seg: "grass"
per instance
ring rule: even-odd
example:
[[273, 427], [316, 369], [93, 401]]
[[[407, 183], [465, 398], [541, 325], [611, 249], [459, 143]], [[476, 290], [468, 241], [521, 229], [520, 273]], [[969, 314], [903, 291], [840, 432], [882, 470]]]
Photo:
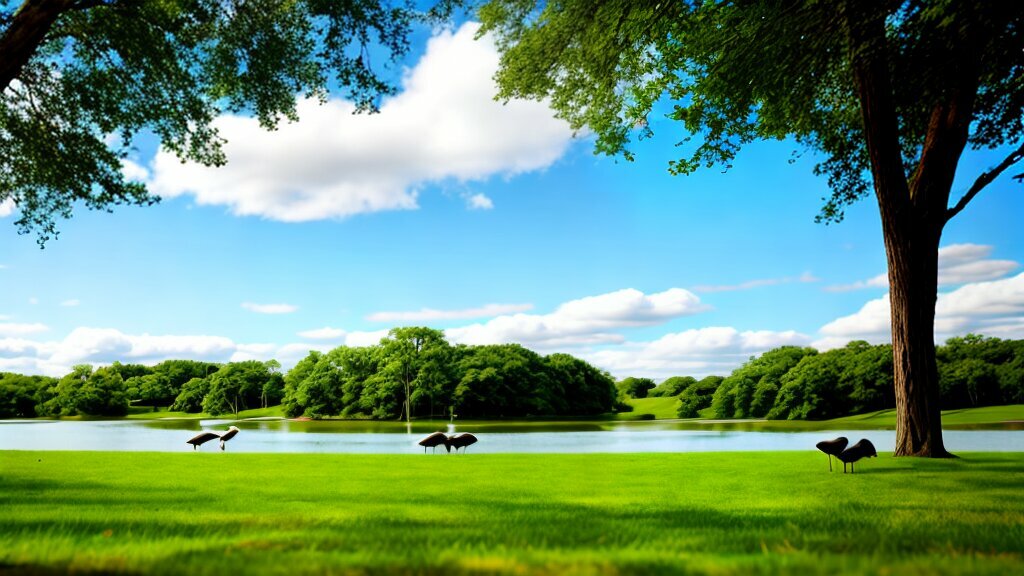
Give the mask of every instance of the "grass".
[[619, 419], [637, 419], [644, 414], [653, 414], [655, 419], [673, 419], [678, 418], [677, 413], [677, 409], [679, 402], [678, 397], [650, 397], [639, 399], [627, 399], [627, 403], [634, 407], [632, 412], [621, 413], [616, 415]]
[[886, 456], [861, 464], [855, 476], [828, 472], [823, 454], [809, 453], [669, 454], [359, 456], [353, 455], [193, 453], [0, 452], [0, 573], [109, 572], [228, 574], [418, 573], [423, 574], [692, 574], [777, 573], [1005, 574], [1019, 571], [1024, 560], [1024, 454], [967, 454], [956, 460], [896, 459]]
[[[819, 421], [797, 420], [755, 420], [721, 421], [715, 419], [710, 408], [701, 412], [701, 419], [684, 420], [688, 428], [729, 429], [775, 431], [785, 431], [839, 429], [895, 429], [896, 418], [894, 409]], [[942, 427], [952, 429], [991, 428], [1024, 428], [1024, 405], [993, 406], [942, 411]], [[644, 414], [653, 414], [656, 419], [677, 419], [675, 411], [678, 402], [677, 398], [658, 398], [628, 399], [628, 403], [634, 407], [634, 411], [616, 415], [619, 420], [642, 420]]]
[[[170, 418], [197, 419], [222, 418], [235, 418], [232, 414], [214, 416], [206, 413], [194, 413], [170, 411], [165, 408], [159, 408], [155, 411], [149, 406], [134, 406], [129, 409], [128, 419], [147, 419]], [[241, 411], [238, 415], [238, 419], [265, 417], [285, 417], [282, 405]]]

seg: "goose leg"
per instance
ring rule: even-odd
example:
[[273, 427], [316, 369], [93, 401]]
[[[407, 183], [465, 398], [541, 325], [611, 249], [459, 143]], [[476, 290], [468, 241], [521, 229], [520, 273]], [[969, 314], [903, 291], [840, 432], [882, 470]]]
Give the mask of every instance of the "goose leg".
[[832, 466], [831, 461], [832, 463], [832, 459], [831, 455], [827, 455], [829, 454], [825, 455], [827, 456], [829, 464], [829, 469], [831, 473], [832, 471]]

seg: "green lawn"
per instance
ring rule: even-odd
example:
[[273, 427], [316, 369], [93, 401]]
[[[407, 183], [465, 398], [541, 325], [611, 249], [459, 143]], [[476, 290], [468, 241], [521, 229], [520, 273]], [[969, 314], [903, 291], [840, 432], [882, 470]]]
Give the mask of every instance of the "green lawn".
[[[763, 420], [723, 421], [715, 420], [709, 408], [701, 412], [703, 419], [712, 421], [707, 423], [699, 419], [686, 420], [696, 428], [706, 427], [715, 428], [735, 428], [749, 430], [783, 431], [787, 430], [850, 429], [895, 429], [895, 410], [887, 410], [820, 421], [809, 421], [801, 420], [791, 421], [781, 420], [767, 421]], [[942, 411], [943, 428], [1004, 427], [1004, 423], [1011, 422], [1024, 425], [1024, 405], [995, 406]], [[629, 399], [628, 403], [634, 407], [633, 412], [617, 414], [617, 418], [623, 420], [633, 420], [642, 419], [642, 414], [653, 414], [656, 419], [677, 419], [675, 410], [678, 402], [677, 398], [657, 398]]]
[[[232, 414], [215, 416], [205, 413], [198, 413], [176, 412], [169, 411], [165, 408], [161, 408], [155, 411], [150, 407], [133, 406], [126, 417], [130, 419], [184, 418], [191, 419], [226, 418], [234, 418]], [[284, 417], [284, 411], [282, 405], [268, 407], [242, 411], [238, 415], [238, 419], [264, 417]]]
[[387, 456], [202, 453], [0, 452], [0, 573], [117, 572], [224, 574], [420, 573], [425, 574], [690, 574], [777, 573], [1018, 574], [1024, 562], [1024, 454], [965, 454], [957, 460], [894, 459], [886, 455], [862, 464], [855, 476], [828, 472], [824, 455], [810, 451], [795, 453], [564, 455], [449, 455]]
[[679, 402], [677, 397], [651, 397], [640, 399], [630, 399], [627, 401], [633, 408], [633, 412], [621, 413], [616, 416], [622, 419], [637, 419], [644, 414], [653, 414], [656, 419], [673, 419], [678, 418], [677, 413], [677, 409]]

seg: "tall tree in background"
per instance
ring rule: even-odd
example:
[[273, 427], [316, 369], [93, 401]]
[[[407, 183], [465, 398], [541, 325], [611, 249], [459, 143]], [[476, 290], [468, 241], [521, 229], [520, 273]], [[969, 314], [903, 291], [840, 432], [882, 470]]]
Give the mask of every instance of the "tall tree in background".
[[16, 225], [21, 233], [36, 232], [41, 245], [56, 233], [56, 217], [70, 217], [76, 202], [97, 210], [120, 204], [148, 205], [156, 201], [142, 183], [126, 178], [121, 168], [136, 135], [150, 132], [182, 159], [215, 166], [225, 162], [221, 140], [211, 122], [223, 111], [251, 111], [268, 130], [282, 118], [296, 119], [296, 97], [325, 98], [329, 87], [339, 87], [360, 111], [373, 111], [380, 96], [393, 92], [393, 87], [370, 64], [369, 47], [394, 61], [406, 53], [411, 25], [423, 15], [406, 3], [372, 0], [337, 2], [325, 0], [27, 0], [0, 4], [0, 203], [13, 203], [19, 216]]
[[[874, 191], [881, 216], [889, 275], [897, 423], [896, 455], [948, 456], [942, 440], [933, 325], [937, 292], [937, 253], [943, 227], [1001, 173], [1024, 157], [1021, 120], [1024, 103], [1024, 2], [832, 0], [707, 2], [611, 0], [571, 0], [538, 3], [532, 0], [493, 0], [481, 7], [482, 33], [495, 33], [503, 56], [498, 78], [501, 98], [548, 98], [555, 110], [575, 128], [593, 131], [598, 152], [630, 157], [629, 141], [652, 134], [651, 115], [663, 114], [682, 125], [685, 155], [670, 164], [671, 172], [684, 175], [702, 167], [729, 166], [741, 146], [754, 140], [790, 138], [824, 156], [814, 172], [826, 176], [833, 192], [818, 217], [825, 222], [840, 222], [845, 207]], [[953, 178], [962, 152], [969, 145], [974, 148], [1015, 147], [1000, 163], [981, 175], [955, 203], [950, 204]]]

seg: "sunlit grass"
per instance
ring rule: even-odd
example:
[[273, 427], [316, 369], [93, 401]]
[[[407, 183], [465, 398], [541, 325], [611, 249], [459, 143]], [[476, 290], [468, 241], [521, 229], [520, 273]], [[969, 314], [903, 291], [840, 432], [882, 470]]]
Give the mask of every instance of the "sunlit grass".
[[617, 416], [622, 419], [636, 419], [641, 417], [645, 414], [653, 414], [655, 419], [673, 419], [678, 417], [677, 412], [679, 401], [677, 397], [651, 397], [639, 399], [629, 399], [627, 402], [633, 407], [633, 411], [619, 414]]
[[1019, 570], [1024, 557], [1024, 454], [967, 454], [956, 460], [895, 459], [885, 456], [860, 464], [856, 476], [829, 472], [823, 455], [812, 451], [797, 453], [562, 455], [468, 455], [386, 456], [204, 453], [0, 452], [0, 563], [21, 570], [226, 574], [271, 574], [416, 572], [433, 574], [616, 573], [976, 573], [1007, 574]]
[[[186, 418], [191, 419], [230, 418], [236, 417], [232, 414], [214, 416], [206, 413], [190, 413], [186, 412], [170, 411], [165, 408], [161, 408], [155, 411], [150, 407], [132, 407], [126, 417], [130, 419]], [[284, 417], [284, 413], [283, 406], [279, 405], [265, 408], [260, 408], [242, 411], [237, 415], [238, 419], [264, 417]]]

